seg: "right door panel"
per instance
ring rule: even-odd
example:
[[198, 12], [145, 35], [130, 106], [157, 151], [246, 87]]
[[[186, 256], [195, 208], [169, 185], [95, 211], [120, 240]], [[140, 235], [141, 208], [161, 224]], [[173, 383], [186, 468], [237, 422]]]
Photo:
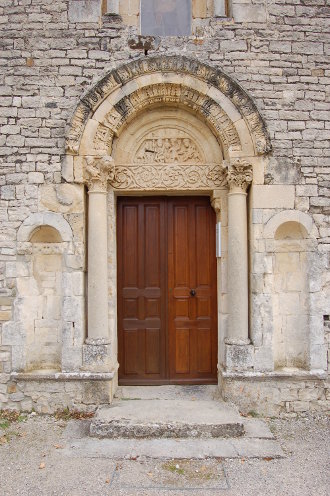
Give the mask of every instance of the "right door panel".
[[168, 293], [169, 315], [168, 323], [169, 333], [169, 378], [171, 383], [217, 383], [217, 313], [215, 235], [215, 215], [208, 198], [203, 197], [197, 198], [183, 197], [168, 199]]

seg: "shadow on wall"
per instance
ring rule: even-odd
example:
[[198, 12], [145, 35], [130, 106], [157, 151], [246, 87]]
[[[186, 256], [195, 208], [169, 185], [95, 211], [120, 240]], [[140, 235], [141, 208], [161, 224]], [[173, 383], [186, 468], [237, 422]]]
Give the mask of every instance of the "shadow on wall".
[[290, 221], [280, 225], [275, 232], [274, 261], [274, 356], [275, 368], [292, 367], [309, 369], [309, 313], [308, 282], [307, 245], [309, 237], [305, 227], [298, 222]]

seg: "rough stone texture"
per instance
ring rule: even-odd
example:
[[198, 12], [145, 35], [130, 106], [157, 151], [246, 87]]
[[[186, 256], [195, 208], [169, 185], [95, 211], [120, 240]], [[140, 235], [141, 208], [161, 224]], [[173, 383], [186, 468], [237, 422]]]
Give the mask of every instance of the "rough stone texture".
[[112, 401], [113, 391], [113, 374], [100, 374], [78, 373], [39, 373], [30, 374], [13, 374], [10, 379], [7, 385], [8, 399], [4, 404], [4, 408], [27, 411], [34, 410], [39, 413], [51, 414], [59, 410], [66, 409], [84, 411], [94, 411], [97, 406], [107, 404]]
[[200, 438], [238, 437], [244, 434], [244, 429], [241, 419], [235, 410], [221, 402], [211, 401], [171, 400], [156, 399], [152, 400], [116, 400], [111, 406], [98, 409], [96, 416], [92, 420], [90, 431], [91, 436], [102, 438]]
[[234, 374], [221, 374], [219, 381], [222, 396], [224, 400], [234, 402], [238, 407], [241, 413], [248, 414], [246, 413], [255, 412], [267, 416], [278, 416], [284, 414], [290, 414], [299, 413], [310, 410], [320, 412], [327, 412], [329, 408], [329, 382], [325, 373], [322, 377], [316, 377], [307, 373], [290, 373], [285, 374], [269, 375], [264, 374], [245, 376], [243, 375], [234, 377]]
[[[213, 77], [222, 75], [223, 84], [229, 83], [228, 98], [235, 103], [238, 90], [243, 113], [247, 111], [242, 101], [247, 94], [252, 107], [262, 116], [266, 131], [262, 152], [272, 150], [268, 156], [253, 157], [254, 176], [249, 205], [250, 273], [250, 336], [253, 348], [244, 366], [262, 374], [282, 365], [299, 365], [311, 370], [328, 368], [329, 328], [327, 317], [330, 313], [329, 255], [330, 251], [329, 149], [328, 94], [330, 81], [327, 57], [329, 52], [328, 12], [325, 0], [311, 0], [301, 3], [294, 0], [258, 2], [233, 0], [229, 19], [213, 18], [214, 2], [193, 1], [192, 37], [164, 38], [151, 45], [146, 56], [145, 47], [129, 43], [138, 36], [138, 2], [109, 2], [103, 17], [100, 0], [73, 1], [63, 0], [3, 0], [0, 7], [0, 21], [3, 33], [0, 66], [0, 338], [0, 407], [30, 409], [36, 402], [50, 410], [64, 404], [81, 404], [79, 392], [66, 396], [64, 383], [60, 392], [52, 392], [53, 382], [35, 382], [37, 399], [33, 400], [23, 385], [16, 395], [9, 372], [48, 367], [77, 372], [83, 367], [83, 343], [86, 336], [85, 311], [86, 211], [83, 186], [65, 182], [83, 182], [76, 174], [80, 157], [65, 156], [65, 143], [77, 112], [84, 123], [95, 108], [99, 105], [111, 83], [115, 87], [126, 74], [117, 68], [124, 62], [136, 67], [162, 55], [174, 56], [183, 53], [195, 62], [196, 70], [205, 70], [210, 76], [210, 87], [216, 84]], [[324, 379], [295, 381], [288, 378], [280, 381], [244, 382], [230, 380], [224, 387], [224, 396], [239, 398], [242, 386], [254, 409], [276, 412], [326, 408]], [[314, 223], [302, 239], [269, 239], [266, 224], [283, 210], [307, 214]], [[108, 198], [109, 226], [109, 331], [113, 350], [116, 346], [115, 203], [111, 191]], [[223, 230], [223, 258], [219, 263], [220, 343], [225, 340], [228, 311], [227, 305], [226, 198], [221, 209]], [[63, 239], [60, 243], [32, 242], [26, 235], [46, 224], [57, 230]], [[50, 275], [39, 268], [55, 257], [60, 263]], [[299, 259], [294, 270], [287, 270], [287, 259]], [[122, 94], [120, 110], [125, 114], [123, 103], [129, 106], [130, 98]], [[287, 339], [291, 340], [290, 353], [280, 347]], [[116, 369], [116, 358], [114, 350], [108, 368]], [[220, 363], [226, 367], [223, 345], [220, 351]], [[100, 144], [104, 135], [101, 127], [98, 135]], [[289, 214], [280, 223], [293, 221]], [[35, 337], [42, 345], [36, 350]], [[293, 345], [299, 341], [303, 343], [299, 349]], [[303, 322], [296, 319], [302, 313]]]

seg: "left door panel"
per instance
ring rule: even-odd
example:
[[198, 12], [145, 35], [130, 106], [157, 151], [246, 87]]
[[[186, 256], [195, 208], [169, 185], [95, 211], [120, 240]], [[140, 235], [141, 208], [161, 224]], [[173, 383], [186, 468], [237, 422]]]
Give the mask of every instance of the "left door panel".
[[118, 290], [118, 333], [119, 379], [121, 384], [149, 384], [165, 382], [167, 377], [166, 312], [167, 277], [166, 270], [166, 226], [165, 203], [160, 199], [118, 198], [117, 226]]

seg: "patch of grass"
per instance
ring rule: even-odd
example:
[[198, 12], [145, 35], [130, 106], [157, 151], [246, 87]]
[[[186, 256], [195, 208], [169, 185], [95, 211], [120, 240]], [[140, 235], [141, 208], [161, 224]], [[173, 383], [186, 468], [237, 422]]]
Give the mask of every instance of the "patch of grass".
[[250, 417], [257, 418], [261, 416], [256, 412], [253, 410], [252, 410], [248, 412], [247, 415], [248, 416]]
[[175, 475], [183, 476], [185, 480], [190, 481], [195, 483], [199, 483], [202, 481], [207, 481], [215, 479], [218, 477], [217, 470], [214, 466], [208, 466], [207, 462], [202, 462], [194, 460], [184, 460], [172, 460], [165, 463], [162, 466], [163, 469], [170, 472]]
[[85, 412], [77, 410], [71, 410], [68, 408], [66, 408], [62, 410], [57, 410], [55, 414], [54, 415], [57, 420], [64, 420], [68, 421], [73, 419], [78, 420], [90, 419], [90, 418], [94, 417], [94, 412]]
[[10, 422], [7, 420], [0, 420], [0, 427], [1, 429], [5, 429], [9, 427], [10, 426]]
[[162, 466], [164, 469], [176, 474], [183, 475], [184, 473], [184, 469], [177, 466], [178, 465], [170, 462], [162, 465]]
[[22, 422], [23, 422], [27, 419], [27, 415], [21, 413], [21, 412], [14, 410], [8, 410], [4, 409], [6, 410], [0, 410], [0, 428], [5, 429], [9, 427], [11, 423]]
[[0, 436], [0, 446], [6, 444], [8, 444], [12, 438], [17, 437], [21, 437], [21, 435], [19, 432], [13, 431], [6, 431], [6, 433], [4, 435]]

